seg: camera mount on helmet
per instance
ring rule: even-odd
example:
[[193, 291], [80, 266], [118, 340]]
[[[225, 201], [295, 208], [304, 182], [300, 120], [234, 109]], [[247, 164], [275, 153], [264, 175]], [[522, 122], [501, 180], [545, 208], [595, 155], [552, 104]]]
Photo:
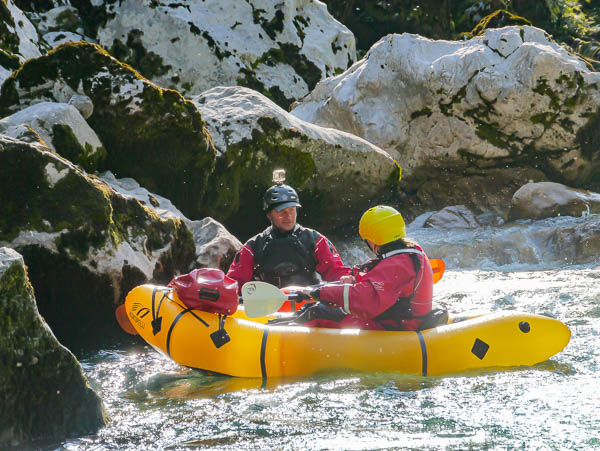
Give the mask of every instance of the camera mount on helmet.
[[284, 184], [285, 180], [285, 169], [277, 169], [273, 171], [273, 181], [274, 185], [267, 189], [263, 198], [263, 209], [268, 212], [273, 209], [282, 210], [291, 206], [300, 207], [299, 198], [297, 192], [290, 186]]

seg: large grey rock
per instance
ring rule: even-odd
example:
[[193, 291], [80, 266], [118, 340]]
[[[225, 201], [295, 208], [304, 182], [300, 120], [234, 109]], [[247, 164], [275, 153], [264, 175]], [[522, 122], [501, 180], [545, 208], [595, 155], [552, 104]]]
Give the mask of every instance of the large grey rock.
[[106, 158], [87, 170], [111, 170], [123, 177], [132, 177], [149, 190], [167, 197], [190, 218], [203, 217], [201, 203], [208, 178], [214, 167], [215, 152], [201, 116], [195, 106], [175, 91], [162, 89], [141, 76], [130, 67], [114, 59], [97, 45], [85, 42], [63, 44], [40, 58], [29, 60], [3, 84], [0, 93], [0, 115], [7, 115], [44, 101], [70, 103], [76, 95], [86, 95], [93, 104], [93, 112], [87, 121], [107, 149]]
[[440, 211], [434, 213], [425, 221], [425, 227], [444, 229], [469, 229], [476, 228], [480, 225], [472, 211], [462, 205], [447, 207]]
[[508, 220], [528, 219], [537, 220], [557, 216], [583, 216], [600, 212], [600, 194], [583, 190], [575, 189], [558, 183], [548, 182], [528, 183], [516, 191], [511, 202], [508, 216]]
[[322, 81], [309, 95], [297, 103], [291, 114], [307, 121], [356, 134], [386, 150], [400, 163], [406, 183], [418, 186], [447, 172], [461, 177], [464, 173], [483, 174], [493, 168], [535, 167], [549, 177], [559, 174], [571, 184], [580, 186], [591, 181], [599, 166], [598, 126], [600, 122], [600, 73], [590, 71], [583, 60], [568, 53], [540, 29], [527, 26], [486, 30], [484, 34], [466, 41], [434, 41], [415, 35], [389, 35], [375, 44], [364, 58], [342, 74]]
[[20, 134], [12, 135], [9, 131], [20, 125], [29, 125], [49, 147], [64, 157], [86, 169], [94, 168], [106, 155], [106, 151], [96, 134], [91, 128], [76, 108], [70, 104], [50, 102], [40, 102], [0, 120], [0, 132], [17, 138]]
[[192, 235], [180, 219], [172, 218], [161, 218], [152, 210], [146, 208], [134, 199], [128, 199], [117, 193], [97, 177], [91, 176], [67, 160], [53, 153], [23, 142], [0, 136], [0, 245], [16, 249], [24, 256], [37, 294], [39, 309], [62, 341], [67, 335], [85, 338], [85, 333], [107, 325], [114, 325], [114, 308], [134, 286], [151, 281], [166, 283], [176, 274], [189, 271], [196, 259]]
[[187, 95], [194, 95], [218, 85], [244, 85], [263, 92], [285, 108], [290, 102], [307, 94], [319, 80], [344, 70], [356, 59], [354, 38], [351, 32], [328, 13], [325, 3], [309, 0], [291, 0], [279, 2], [268, 0], [192, 0], [185, 2], [148, 2], [144, 0], [129, 0], [122, 2], [113, 2], [105, 7], [110, 20], [98, 30], [98, 42], [110, 51], [114, 56], [138, 69], [142, 74], [164, 87], [172, 87]]
[[384, 151], [360, 138], [338, 130], [320, 127], [301, 120], [291, 115], [261, 94], [244, 87], [217, 87], [192, 99], [207, 122], [207, 127], [220, 154], [215, 174], [212, 178], [213, 196], [207, 197], [207, 210], [213, 209], [211, 216], [217, 218], [235, 218], [239, 222], [256, 224], [260, 217], [264, 222], [264, 215], [261, 211], [261, 195], [271, 183], [273, 169], [282, 168], [287, 170], [287, 182], [298, 189], [303, 209], [314, 223], [330, 229], [346, 222], [351, 222], [377, 199], [396, 187], [398, 182], [398, 169], [393, 159]]
[[101, 399], [89, 386], [79, 363], [70, 351], [59, 343], [37, 309], [32, 286], [30, 285], [22, 256], [12, 249], [0, 246], [0, 447], [17, 445], [39, 438], [60, 440], [73, 435], [91, 434], [108, 423]]

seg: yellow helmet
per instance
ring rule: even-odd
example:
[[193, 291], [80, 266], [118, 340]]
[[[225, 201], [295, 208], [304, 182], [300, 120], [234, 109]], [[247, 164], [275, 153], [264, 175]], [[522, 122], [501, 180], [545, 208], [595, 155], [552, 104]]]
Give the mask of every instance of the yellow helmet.
[[383, 245], [402, 238], [406, 236], [406, 229], [404, 221], [400, 213], [392, 207], [386, 206], [376, 206], [368, 210], [362, 215], [359, 225], [359, 234], [364, 240], [368, 239], [377, 245]]

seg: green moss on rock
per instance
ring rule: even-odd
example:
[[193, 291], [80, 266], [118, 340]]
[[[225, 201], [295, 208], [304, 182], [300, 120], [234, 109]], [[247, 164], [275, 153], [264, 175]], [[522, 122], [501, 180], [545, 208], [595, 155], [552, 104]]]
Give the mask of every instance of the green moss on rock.
[[245, 236], [257, 227], [263, 217], [261, 195], [272, 183], [272, 170], [285, 167], [287, 176], [286, 183], [300, 189], [300, 194], [305, 197], [310, 193], [304, 193], [301, 188], [313, 174], [315, 170], [315, 164], [310, 153], [302, 151], [297, 147], [285, 144], [285, 140], [309, 139], [293, 130], [283, 129], [277, 120], [268, 116], [259, 119], [258, 123], [261, 129], [255, 128], [252, 132], [252, 137], [228, 147], [227, 151], [219, 158], [215, 172], [211, 179], [212, 192], [204, 199], [208, 215], [227, 225], [228, 229]]
[[52, 146], [56, 149], [57, 153], [76, 164], [80, 166], [88, 172], [92, 172], [98, 165], [98, 163], [106, 157], [106, 150], [102, 147], [95, 150], [87, 141], [83, 146], [79, 142], [70, 126], [63, 124], [54, 124], [52, 128], [53, 133], [52, 140]]
[[253, 19], [254, 23], [260, 25], [261, 27], [267, 34], [272, 40], [275, 40], [277, 34], [283, 31], [285, 17], [282, 11], [278, 9], [276, 10], [273, 18], [269, 20], [262, 16], [266, 11], [263, 9], [257, 8], [250, 1], [246, 0], [252, 9]]
[[[22, 232], [43, 232], [54, 235], [54, 251], [38, 245], [23, 245], [17, 248], [25, 257], [40, 300], [40, 309], [59, 337], [66, 343], [77, 343], [77, 334], [85, 327], [99, 329], [114, 324], [114, 309], [115, 295], [120, 292], [121, 302], [125, 294], [137, 284], [147, 282], [147, 276], [125, 263], [119, 287], [113, 285], [118, 277], [92, 271], [81, 262], [94, 263], [97, 251], [101, 254], [116, 252], [121, 243], [129, 243], [136, 251], [149, 255], [160, 251], [160, 259], [153, 276], [157, 282], [166, 283], [177, 273], [188, 272], [195, 259], [195, 246], [192, 234], [179, 219], [161, 219], [154, 211], [143, 206], [136, 200], [119, 195], [94, 176], [89, 176], [55, 154], [38, 150], [24, 143], [5, 140], [0, 144], [0, 203], [3, 207], [3, 213], [0, 217], [0, 241], [11, 243]], [[75, 302], [66, 310], [65, 302]]]
[[1, 66], [7, 69], [14, 70], [18, 69], [21, 65], [20, 59], [15, 55], [4, 50], [0, 48], [0, 66]]
[[244, 75], [239, 77], [237, 81], [240, 86], [248, 87], [257, 91], [268, 97], [284, 109], [288, 109], [294, 99], [287, 98], [280, 89], [276, 86], [267, 89], [264, 84], [257, 79], [255, 71], [259, 64], [263, 64], [274, 67], [278, 64], [286, 64], [292, 67], [299, 76], [306, 82], [309, 90], [312, 90], [321, 79], [323, 75], [320, 69], [304, 55], [300, 53], [300, 47], [289, 43], [279, 43], [279, 48], [273, 48], [266, 52], [259, 58], [248, 68], [241, 68], [240, 73]]
[[172, 65], [165, 65], [160, 55], [146, 49], [143, 44], [141, 38], [144, 32], [140, 30], [131, 30], [128, 34], [126, 43], [121, 42], [119, 39], [114, 40], [112, 45], [109, 50], [109, 53], [119, 60], [130, 65], [140, 72], [145, 77], [151, 79], [161, 76], [167, 73], [172, 69]]
[[[214, 169], [216, 153], [204, 121], [192, 102], [186, 100], [176, 91], [160, 88], [147, 80], [129, 66], [115, 59], [99, 46], [85, 42], [63, 44], [39, 58], [30, 60], [8, 78], [3, 85], [0, 97], [0, 115], [25, 107], [31, 101], [32, 91], [38, 99], [53, 100], [53, 85], [57, 82], [64, 82], [75, 91], [81, 90], [92, 99], [94, 110], [88, 121], [103, 143], [107, 151], [107, 156], [95, 170], [111, 170], [121, 177], [131, 176], [147, 189], [170, 199], [183, 213], [192, 218], [205, 216], [199, 206], [207, 185], [208, 176]], [[133, 87], [133, 94], [121, 95], [122, 87]]]
[[20, 42], [19, 37], [15, 31], [15, 24], [13, 18], [5, 3], [0, 2], [0, 49], [9, 54], [15, 54], [19, 53], [19, 44]]
[[107, 420], [100, 398], [89, 387], [80, 366], [72, 354], [57, 341], [38, 313], [32, 289], [23, 265], [16, 262], [0, 274], [0, 363], [0, 406], [0, 445], [28, 442], [40, 438], [63, 439], [69, 436], [93, 433], [106, 424]]

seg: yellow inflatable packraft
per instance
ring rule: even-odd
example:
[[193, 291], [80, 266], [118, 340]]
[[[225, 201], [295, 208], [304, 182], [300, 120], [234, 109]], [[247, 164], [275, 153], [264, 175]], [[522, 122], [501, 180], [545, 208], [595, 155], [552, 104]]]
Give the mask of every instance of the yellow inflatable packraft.
[[149, 344], [181, 365], [239, 377], [263, 377], [300, 376], [341, 371], [384, 372], [397, 372], [419, 375], [441, 375], [461, 372], [472, 369], [532, 365], [544, 361], [562, 350], [570, 340], [570, 329], [560, 321], [540, 315], [516, 312], [496, 312], [422, 331], [372, 331], [352, 329], [330, 329], [283, 325], [267, 325], [269, 318], [246, 318], [242, 307], [233, 315], [225, 319], [224, 326], [230, 340], [224, 343], [219, 328], [220, 315], [187, 308], [170, 288], [151, 285], [142, 285], [132, 290], [126, 298], [125, 307], [129, 318], [138, 332]]

